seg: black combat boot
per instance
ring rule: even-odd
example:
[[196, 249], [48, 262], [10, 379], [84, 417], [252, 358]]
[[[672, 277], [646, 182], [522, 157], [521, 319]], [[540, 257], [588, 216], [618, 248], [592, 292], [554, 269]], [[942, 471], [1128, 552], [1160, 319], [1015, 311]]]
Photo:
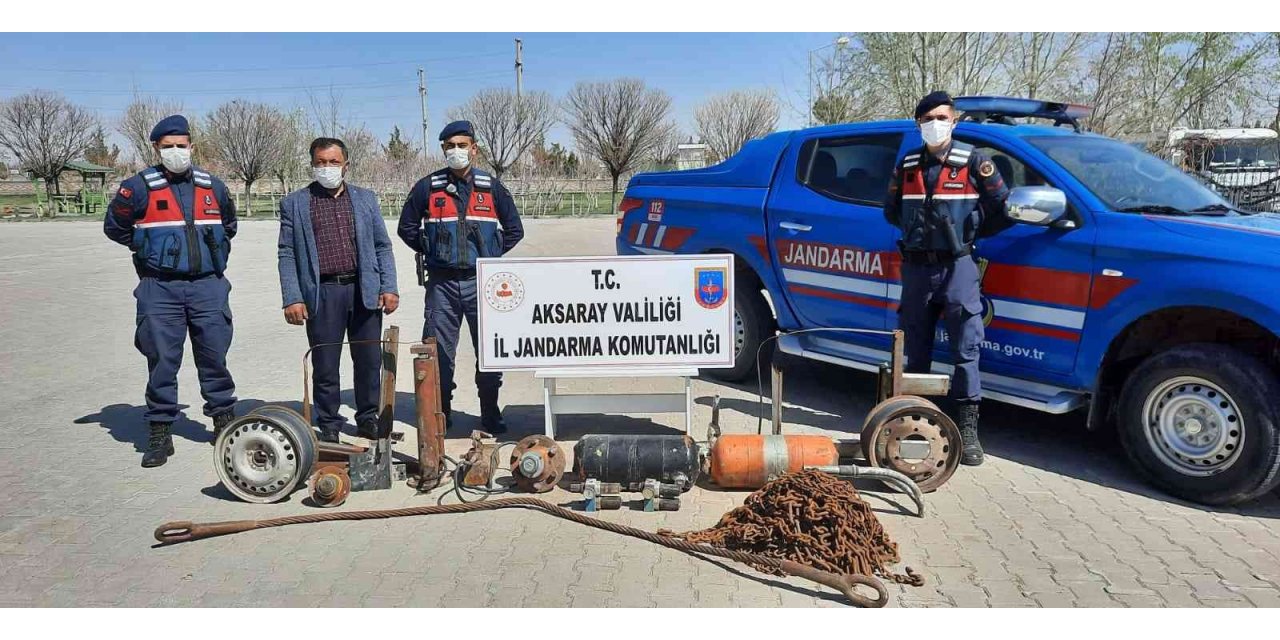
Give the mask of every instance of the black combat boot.
[[234, 410], [228, 410], [213, 417], [213, 434], [214, 438], [212, 444], [216, 444], [217, 439], [221, 433], [235, 418]]
[[501, 434], [507, 432], [507, 427], [500, 408], [498, 404], [496, 393], [491, 397], [487, 397], [481, 398], [481, 428], [485, 431], [491, 434]]
[[165, 464], [169, 456], [175, 454], [170, 433], [171, 422], [149, 422], [149, 431], [148, 446], [142, 460], [141, 466], [147, 468], [160, 466]]
[[324, 442], [335, 443], [340, 442], [340, 427], [322, 426], [320, 430], [319, 440]]
[[978, 438], [979, 404], [975, 403], [962, 403], [957, 406], [958, 425], [962, 438], [962, 448], [961, 465], [978, 466], [982, 464], [984, 457], [984, 453]]
[[359, 422], [357, 428], [357, 437], [371, 440], [375, 440], [379, 438], [379, 420], [375, 417], [370, 417]]

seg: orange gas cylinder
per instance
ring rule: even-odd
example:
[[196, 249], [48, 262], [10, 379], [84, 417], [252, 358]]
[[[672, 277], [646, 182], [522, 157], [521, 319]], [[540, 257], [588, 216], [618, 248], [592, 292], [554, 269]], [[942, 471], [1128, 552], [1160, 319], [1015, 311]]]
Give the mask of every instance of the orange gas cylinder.
[[759, 488], [769, 481], [788, 472], [800, 472], [807, 465], [834, 465], [838, 463], [838, 453], [834, 442], [830, 437], [815, 435], [779, 435], [725, 434], [716, 439], [710, 452], [710, 472], [713, 482], [724, 488]]

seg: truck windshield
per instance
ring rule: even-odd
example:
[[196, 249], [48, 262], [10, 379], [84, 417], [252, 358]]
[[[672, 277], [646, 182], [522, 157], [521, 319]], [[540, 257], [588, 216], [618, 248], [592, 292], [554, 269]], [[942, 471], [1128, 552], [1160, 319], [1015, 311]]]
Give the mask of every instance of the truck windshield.
[[1026, 139], [1070, 173], [1112, 210], [1129, 212], [1180, 213], [1202, 211], [1218, 208], [1232, 208], [1222, 198], [1196, 180], [1164, 161], [1124, 143], [1108, 138], [1072, 135], [1030, 138]]
[[1256, 168], [1273, 169], [1280, 165], [1278, 158], [1278, 147], [1275, 140], [1250, 143], [1227, 143], [1213, 147], [1209, 160], [1209, 170], [1222, 170]]

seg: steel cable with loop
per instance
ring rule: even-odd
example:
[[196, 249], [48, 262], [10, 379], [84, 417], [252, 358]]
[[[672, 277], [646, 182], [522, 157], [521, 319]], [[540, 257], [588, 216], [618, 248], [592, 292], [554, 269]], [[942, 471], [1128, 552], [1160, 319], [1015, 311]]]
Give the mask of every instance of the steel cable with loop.
[[[856, 607], [877, 608], [887, 605], [888, 593], [882, 582], [873, 576], [853, 573], [837, 574], [797, 562], [690, 542], [624, 525], [600, 520], [580, 514], [543, 500], [529, 497], [510, 497], [489, 501], [478, 501], [461, 504], [431, 505], [396, 509], [316, 513], [261, 520], [245, 520], [209, 523], [196, 523], [181, 521], [166, 523], [155, 530], [155, 538], [162, 543], [171, 544], [259, 529], [298, 524], [491, 511], [508, 508], [528, 508], [584, 525], [643, 540], [683, 552], [723, 558], [761, 568], [770, 569], [828, 586], [840, 592]], [[855, 588], [860, 585], [873, 589], [877, 594], [874, 599], [858, 593]]]

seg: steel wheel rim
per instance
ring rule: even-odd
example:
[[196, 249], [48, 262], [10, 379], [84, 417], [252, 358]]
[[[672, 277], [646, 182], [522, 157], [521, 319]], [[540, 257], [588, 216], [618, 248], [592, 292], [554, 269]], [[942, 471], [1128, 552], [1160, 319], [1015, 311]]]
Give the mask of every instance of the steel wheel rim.
[[1238, 404], [1217, 385], [1196, 376], [1180, 376], [1164, 382], [1149, 393], [1143, 407], [1144, 434], [1151, 449], [1163, 464], [1187, 476], [1204, 477], [1220, 473], [1235, 464], [1243, 447], [1244, 427]]
[[218, 471], [223, 484], [238, 497], [251, 502], [272, 502], [293, 490], [308, 469], [303, 469], [299, 444], [286, 427], [260, 415], [251, 415], [229, 427], [219, 438], [218, 455]]
[[734, 314], [735, 360], [740, 355], [745, 345], [746, 339], [746, 330], [745, 323], [741, 315], [736, 310]]

